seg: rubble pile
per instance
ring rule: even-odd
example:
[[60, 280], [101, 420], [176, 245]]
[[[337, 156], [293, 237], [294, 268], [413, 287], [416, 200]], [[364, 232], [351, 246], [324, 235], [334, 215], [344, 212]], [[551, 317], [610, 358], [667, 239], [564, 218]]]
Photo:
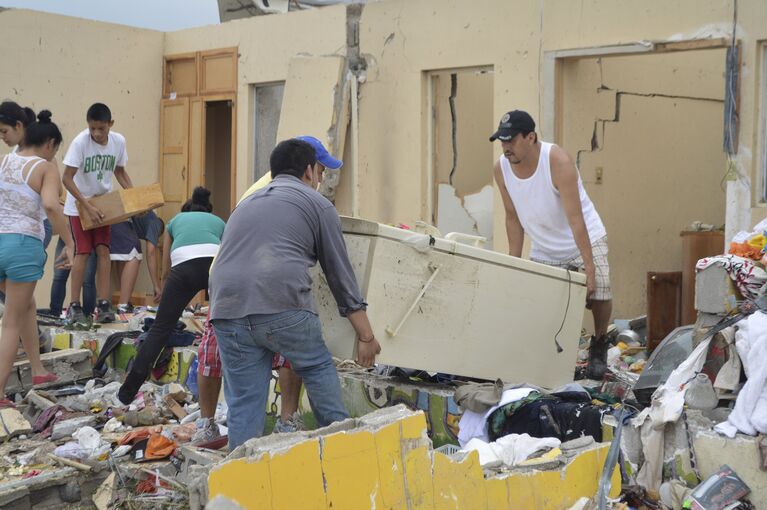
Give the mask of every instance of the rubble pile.
[[[85, 385], [74, 384], [46, 389], [31, 389], [24, 394], [18, 394], [15, 408], [0, 409], [0, 438], [5, 442], [0, 448], [0, 505], [27, 497], [31, 502], [45, 500], [50, 504], [79, 502], [90, 503], [90, 496], [98, 509], [121, 508], [121, 504], [129, 502], [131, 508], [160, 508], [164, 506], [186, 504], [188, 493], [185, 486], [177, 481], [184, 462], [181, 447], [189, 445], [196, 430], [195, 417], [199, 415], [198, 407], [184, 387], [176, 383], [161, 385], [145, 383], [138, 398], [129, 406], [123, 406], [116, 397], [120, 382], [91, 378]], [[198, 446], [212, 452], [226, 445], [226, 436], [215, 444]], [[93, 492], [64, 490], [69, 484], [75, 487], [92, 486]]]

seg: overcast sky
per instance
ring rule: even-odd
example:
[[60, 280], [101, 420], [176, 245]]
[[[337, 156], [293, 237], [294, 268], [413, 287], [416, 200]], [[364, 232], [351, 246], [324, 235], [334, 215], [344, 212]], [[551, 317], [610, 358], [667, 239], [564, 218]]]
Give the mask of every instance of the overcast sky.
[[158, 30], [169, 31], [185, 28], [219, 23], [217, 0], [0, 0], [0, 7], [15, 7], [49, 12]]

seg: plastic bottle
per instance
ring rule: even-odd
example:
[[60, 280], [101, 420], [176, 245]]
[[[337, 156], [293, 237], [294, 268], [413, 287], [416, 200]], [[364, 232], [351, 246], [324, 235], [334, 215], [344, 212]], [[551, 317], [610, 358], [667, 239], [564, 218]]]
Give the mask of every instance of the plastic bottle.
[[187, 374], [186, 385], [189, 390], [194, 396], [196, 398], [198, 398], [198, 358], [196, 357], [191, 363]]
[[716, 408], [719, 400], [717, 395], [708, 376], [704, 373], [700, 373], [690, 382], [685, 395], [685, 402], [690, 409], [707, 410]]

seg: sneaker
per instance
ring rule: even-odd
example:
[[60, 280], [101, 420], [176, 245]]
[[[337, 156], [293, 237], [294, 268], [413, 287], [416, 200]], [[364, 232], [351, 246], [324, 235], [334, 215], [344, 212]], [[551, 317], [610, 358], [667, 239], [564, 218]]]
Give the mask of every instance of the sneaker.
[[117, 308], [117, 312], [120, 314], [124, 314], [133, 313], [134, 309], [133, 305], [129, 303], [125, 304], [118, 304]]
[[201, 418], [196, 421], [197, 430], [191, 440], [191, 444], [204, 444], [212, 441], [220, 437], [220, 433], [218, 425], [215, 422], [213, 418]]
[[76, 301], [72, 301], [66, 311], [66, 321], [70, 324], [82, 324], [86, 322], [86, 318], [80, 303]]
[[106, 300], [100, 300], [97, 306], [95, 316], [95, 322], [100, 323], [108, 323], [115, 322], [115, 315], [111, 308], [110, 303]]
[[287, 433], [300, 431], [304, 430], [304, 426], [302, 416], [296, 411], [291, 417], [284, 421], [280, 418], [277, 418], [274, 428], [274, 433]]

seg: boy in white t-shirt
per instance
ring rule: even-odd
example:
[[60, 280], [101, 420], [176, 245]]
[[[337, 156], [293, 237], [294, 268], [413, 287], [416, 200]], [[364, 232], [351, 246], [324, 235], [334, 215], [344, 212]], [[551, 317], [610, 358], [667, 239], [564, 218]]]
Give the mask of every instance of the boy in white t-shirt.
[[114, 314], [111, 309], [109, 297], [110, 292], [110, 226], [105, 226], [83, 231], [76, 204], [79, 203], [83, 211], [96, 223], [100, 223], [105, 215], [89, 202], [90, 198], [112, 191], [112, 173], [123, 188], [134, 187], [125, 169], [127, 161], [126, 141], [123, 136], [110, 130], [114, 123], [110, 110], [105, 104], [95, 103], [88, 109], [86, 117], [88, 128], [74, 138], [64, 158], [65, 169], [63, 183], [68, 192], [63, 212], [68, 216], [75, 245], [75, 257], [71, 271], [71, 302], [67, 312], [67, 317], [71, 323], [81, 322], [85, 319], [80, 302], [84, 274], [89, 254], [95, 250], [97, 257], [96, 286], [97, 295], [96, 322], [114, 322]]

